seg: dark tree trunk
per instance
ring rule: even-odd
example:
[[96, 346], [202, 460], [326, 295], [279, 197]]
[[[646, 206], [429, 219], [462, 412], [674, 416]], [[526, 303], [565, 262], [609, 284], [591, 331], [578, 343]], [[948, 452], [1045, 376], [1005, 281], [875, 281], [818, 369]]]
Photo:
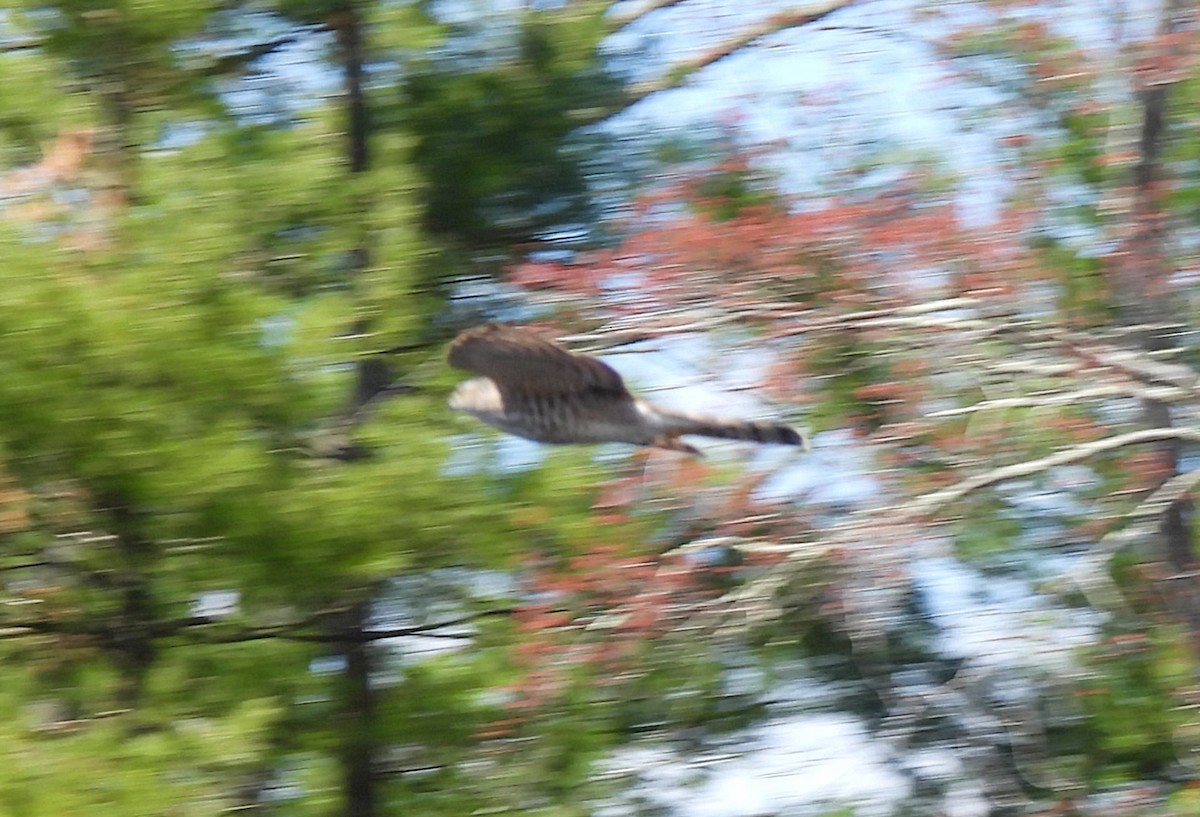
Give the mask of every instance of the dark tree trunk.
[[[363, 20], [359, 8], [351, 1], [336, 19], [334, 26], [341, 58], [344, 78], [344, 89], [347, 159], [350, 171], [354, 174], [365, 172], [370, 166], [370, 120], [366, 97], [364, 64], [366, 60], [366, 49]], [[381, 358], [361, 359], [357, 366], [356, 383], [347, 414], [351, 416], [383, 390], [391, 380], [389, 367]], [[349, 270], [352, 276], [366, 269], [370, 263], [370, 252], [367, 242], [367, 237], [364, 233], [349, 251]], [[356, 333], [370, 332], [369, 322], [365, 319], [353, 328]], [[369, 202], [360, 202], [360, 210], [366, 212]]]
[[148, 576], [151, 561], [154, 557], [154, 546], [141, 535], [136, 514], [125, 504], [117, 502], [108, 507], [121, 560], [121, 565], [118, 579], [119, 609], [115, 630], [111, 633], [109, 641], [120, 676], [119, 706], [133, 711], [139, 706], [147, 677], [155, 659], [154, 631], [155, 611]]
[[[374, 694], [371, 685], [371, 647], [363, 637], [368, 625], [369, 601], [354, 604], [344, 620], [340, 649], [345, 661], [342, 695], [341, 749], [340, 756], [345, 817], [374, 817], [378, 811], [378, 795], [373, 771], [377, 747], [373, 727]], [[364, 84], [366, 52], [363, 20], [356, 2], [349, 2], [333, 22], [343, 70], [347, 161], [351, 174], [364, 173], [370, 165], [369, 118]], [[349, 415], [372, 398], [386, 385], [387, 375], [372, 358], [358, 361]], [[349, 250], [349, 272], [352, 277], [369, 267], [370, 253], [365, 232], [360, 231], [357, 241]], [[355, 333], [370, 331], [365, 323], [354, 328]], [[359, 209], [365, 214], [370, 202], [359, 202]]]
[[369, 164], [369, 124], [364, 85], [364, 72], [365, 52], [362, 17], [355, 3], [350, 3], [337, 20], [336, 35], [342, 61], [345, 87], [346, 118], [348, 142], [348, 155], [351, 172], [356, 173], [366, 170]]
[[[362, 173], [368, 169], [370, 160], [369, 143], [369, 121], [364, 84], [365, 47], [362, 17], [356, 4], [351, 2], [337, 19], [336, 36], [343, 68], [347, 160], [351, 174]], [[360, 272], [369, 265], [369, 254], [363, 236], [358, 246], [351, 249], [351, 273]]]
[[372, 666], [371, 645], [364, 637], [369, 623], [369, 604], [361, 601], [348, 612], [344, 624], [341, 652], [345, 660], [342, 721], [340, 730], [342, 738], [341, 762], [343, 774], [344, 814], [348, 817], [375, 817], [378, 811], [378, 798], [375, 783], [374, 769], [376, 744], [374, 730], [374, 694], [370, 682]]
[[[1174, 85], [1151, 80], [1138, 90], [1141, 113], [1138, 160], [1133, 170], [1131, 223], [1114, 272], [1113, 293], [1120, 323], [1130, 329], [1132, 338], [1144, 351], [1165, 351], [1174, 347], [1179, 316], [1171, 290], [1172, 265], [1168, 257], [1165, 236], [1165, 212], [1161, 203], [1161, 158], [1166, 131], [1169, 94]], [[1195, 559], [1192, 543], [1192, 501], [1184, 497], [1167, 508], [1160, 524], [1163, 557], [1171, 572], [1166, 591], [1173, 608], [1189, 628], [1195, 654], [1200, 659], [1200, 587], [1195, 576]], [[1169, 0], [1158, 33], [1169, 34], [1195, 27], [1192, 0]], [[1153, 428], [1167, 428], [1174, 425], [1169, 404], [1148, 399], [1143, 406], [1144, 423]], [[1159, 444], [1158, 451], [1164, 481], [1179, 473], [1181, 446], [1176, 440]]]

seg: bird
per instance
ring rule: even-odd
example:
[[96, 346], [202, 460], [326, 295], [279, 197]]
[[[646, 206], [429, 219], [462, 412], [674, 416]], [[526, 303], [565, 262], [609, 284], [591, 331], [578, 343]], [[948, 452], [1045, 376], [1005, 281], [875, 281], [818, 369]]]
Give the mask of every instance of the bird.
[[658, 406], [632, 394], [617, 371], [596, 357], [573, 352], [527, 328], [498, 323], [488, 323], [461, 332], [449, 345], [448, 361], [452, 367], [480, 375], [460, 382], [448, 401], [451, 409], [470, 415], [507, 433], [538, 442], [554, 444], [623, 443], [700, 455], [699, 450], [680, 439], [682, 434], [808, 447], [806, 436], [789, 425], [748, 421], [686, 413]]

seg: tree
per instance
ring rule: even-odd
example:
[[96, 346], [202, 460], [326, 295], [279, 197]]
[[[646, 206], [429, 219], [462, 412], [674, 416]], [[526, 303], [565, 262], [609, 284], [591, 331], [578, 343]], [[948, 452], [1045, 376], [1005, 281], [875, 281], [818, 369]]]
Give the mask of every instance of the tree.
[[[518, 13], [509, 28], [472, 32], [425, 4], [281, 3], [271, 7], [33, 4], [12, 18], [22, 37], [6, 47], [3, 122], [16, 192], [0, 313], [0, 436], [7, 613], [3, 616], [6, 737], [31, 760], [5, 768], [0, 787], [24, 811], [61, 813], [117, 803], [124, 814], [259, 806], [276, 796], [298, 809], [377, 814], [391, 803], [457, 815], [482, 807], [581, 809], [593, 759], [635, 734], [748, 723], [760, 708], [755, 697], [721, 694], [723, 647], [815, 657], [855, 690], [854, 705], [901, 743], [975, 746], [967, 772], [988, 783], [993, 805], [1031, 808], [1091, 787], [1170, 776], [1184, 722], [1172, 706], [1195, 670], [1175, 628], [1195, 624], [1186, 498], [1195, 481], [1184, 465], [1195, 379], [1187, 357], [1146, 317], [1182, 306], [1167, 294], [1188, 250], [1194, 144], [1166, 141], [1161, 125], [1194, 115], [1185, 93], [1167, 107], [1173, 82], [1191, 81], [1184, 8], [1171, 8], [1143, 63], [1124, 62], [1141, 96], [1113, 96], [1069, 40], [995, 3], [987, 32], [959, 31], [941, 57], [971, 80], [1006, 79], [1006, 105], [1033, 128], [1006, 133], [1013, 196], [986, 227], [961, 224], [942, 169], [918, 160], [887, 176], [860, 164], [819, 201], [795, 201], [778, 189], [759, 154], [736, 149], [643, 179], [636, 200], [610, 194], [604, 206], [627, 217], [592, 231], [584, 150], [592, 126], [779, 31], [825, 21], [850, 3], [760, 17], [650, 80], [621, 58], [604, 63], [603, 44], [688, 5], [674, 0], [636, 9], [580, 2]], [[883, 466], [879, 504], [862, 511], [766, 498], [771, 477], [736, 460], [599, 462], [569, 451], [528, 472], [446, 466], [438, 346], [455, 328], [430, 280], [454, 280], [420, 228], [478, 260], [518, 258], [505, 277], [581, 345], [604, 349], [703, 330], [746, 367], [741, 380], [783, 414], [802, 404], [818, 430], [849, 426]], [[1086, 546], [1086, 576], [1049, 596], [1058, 609], [1089, 604], [1109, 615], [1084, 678], [1035, 677], [1037, 694], [1003, 699], [1005, 680], [967, 659], [958, 667], [933, 650], [904, 543], [949, 541], [973, 564], [1004, 572], [999, 554]], [[240, 106], [217, 88], [294, 45], [323, 44], [343, 93], [332, 105]], [[517, 588], [482, 599], [449, 566], [504, 566]], [[397, 659], [388, 638], [436, 637], [469, 645], [425, 660]], [[1132, 558], [1128, 547], [1168, 513], [1159, 559]], [[616, 277], [633, 285], [637, 301], [604, 296]], [[928, 688], [898, 680], [913, 666], [937, 677]], [[447, 30], [455, 53], [416, 53]], [[562, 241], [580, 225], [614, 243]], [[87, 787], [97, 756], [109, 759], [103, 786]], [[1125, 150], [1122, 123], [1137, 123], [1137, 150]], [[1057, 503], [1030, 510], [1037, 490]]]
[[[814, 595], [838, 598], [828, 626], [843, 635], [860, 677], [876, 692], [881, 716], [896, 723], [904, 711], [933, 708], [931, 692], [901, 687], [889, 679], [906, 659], [900, 631], [885, 630], [914, 593], [898, 543], [952, 539], [964, 556], [1000, 571], [999, 553], [1086, 547], [1076, 578], [1054, 594], [1061, 605], [1093, 604], [1108, 616], [1107, 640], [1090, 652], [1091, 674], [1075, 692], [1085, 702], [1086, 726], [1072, 726], [1060, 680], [1035, 680], [1041, 692], [1000, 713], [1012, 726], [1003, 742], [1010, 760], [975, 769], [996, 804], [1026, 805], [1121, 782], [1168, 777], [1191, 750], [1185, 718], [1172, 707], [1194, 676], [1195, 653], [1177, 638], [1181, 623], [1194, 640], [1192, 554], [1186, 499], [1197, 477], [1180, 471], [1181, 454], [1197, 437], [1190, 425], [1196, 376], [1174, 345], [1186, 301], [1174, 283], [1191, 262], [1170, 253], [1189, 247], [1189, 227], [1162, 192], [1169, 173], [1187, 190], [1186, 164], [1165, 164], [1163, 155], [1185, 156], [1187, 141], [1166, 142], [1173, 109], [1183, 122], [1193, 113], [1186, 101], [1171, 109], [1165, 101], [1188, 72], [1195, 39], [1190, 11], [1168, 5], [1158, 35], [1125, 48], [1142, 55], [1134, 98], [1115, 98], [1088, 81], [1112, 77], [1043, 21], [1030, 23], [1016, 6], [1009, 28], [1003, 3], [985, 27], [947, 43], [948, 58], [973, 78], [1006, 77], [1005, 122], [1035, 122], [1034, 133], [1003, 132], [1015, 169], [1012, 196], [991, 225], [969, 228], [960, 223], [938, 177], [911, 172], [884, 186], [845, 176], [843, 192], [797, 206], [778, 197], [744, 156], [662, 181], [630, 214], [627, 239], [615, 249], [580, 255], [570, 263], [533, 261], [513, 267], [511, 278], [583, 328], [574, 338], [607, 348], [698, 330], [720, 331], [722, 346], [754, 345], [766, 359], [755, 387], [785, 406], [812, 400], [818, 426], [852, 423], [886, 466], [888, 502], [827, 525], [812, 508], [789, 508], [783, 518], [809, 520], [811, 530], [780, 534], [759, 526], [750, 543], [793, 554], [775, 566], [763, 565], [727, 594], [725, 610], [747, 609], [755, 618], [807, 619], [814, 556], [833, 568], [833, 584]], [[989, 673], [968, 664], [950, 671], [936, 699], [968, 707], [955, 690], [970, 690], [979, 702], [993, 695]], [[598, 299], [614, 276], [635, 276], [637, 299]], [[968, 730], [961, 736], [995, 758], [996, 734]], [[1132, 560], [1126, 547], [1153, 541], [1156, 555]], [[1064, 773], [1063, 762], [1080, 754], [1086, 760], [1077, 773]], [[1035, 512], [1031, 491], [1055, 498]], [[672, 482], [663, 493], [687, 492], [694, 482]], [[905, 736], [919, 739], [918, 725], [907, 721]], [[1119, 140], [1132, 122], [1133, 145]]]
[[[173, 49], [201, 38], [216, 9], [165, 5], [94, 12], [68, 5], [24, 18], [37, 45], [8, 66], [46, 81], [23, 86], [74, 113], [68, 99], [80, 99], [82, 128], [64, 134], [30, 176], [25, 223], [10, 228], [11, 257], [1, 307], [8, 325], [2, 405], [4, 470], [19, 486], [20, 523], [8, 538], [6, 571], [15, 603], [4, 624], [16, 662], [9, 665], [12, 738], [30, 750], [31, 764], [9, 768], [3, 788], [33, 814], [119, 803], [123, 813], [159, 813], [175, 803], [206, 811], [259, 803], [290, 768], [312, 804], [330, 799], [321, 780], [340, 765], [348, 811], [366, 815], [379, 807], [375, 772], [386, 731], [369, 722], [376, 702], [364, 699], [372, 642], [437, 628], [421, 614], [409, 627], [380, 628], [370, 611], [381, 586], [392, 576], [500, 557], [505, 527], [472, 478], [443, 476], [439, 392], [428, 390], [382, 408], [359, 434], [393, 454], [352, 466], [314, 456], [313, 445], [355, 389], [344, 368], [371, 339], [341, 339], [361, 311], [387, 313], [383, 329], [396, 342], [428, 320], [410, 291], [423, 250], [406, 217], [411, 192], [398, 161], [374, 177], [339, 164], [341, 128], [319, 109], [284, 129], [230, 116], [213, 93], [197, 89], [212, 67], [180, 64]], [[480, 709], [471, 696], [472, 661], [457, 658], [429, 668], [423, 683], [394, 685], [397, 697], [435, 688], [442, 675], [459, 677], [457, 694], [441, 694], [437, 711], [468, 724]], [[103, 787], [48, 785], [48, 774], [93, 775], [98, 752], [113, 759]], [[15, 153], [73, 121], [17, 121]], [[310, 666], [335, 647], [352, 660], [345, 677], [312, 674]], [[57, 187], [83, 203], [61, 212], [33, 207], [52, 199]], [[157, 140], [159, 127], [185, 129], [180, 145]], [[409, 366], [426, 361], [434, 349], [400, 358]], [[455, 620], [470, 621], [473, 601], [464, 599]], [[357, 258], [367, 240], [374, 251], [369, 268]], [[192, 133], [184, 123], [199, 111], [206, 115]], [[75, 69], [56, 77], [44, 63]]]

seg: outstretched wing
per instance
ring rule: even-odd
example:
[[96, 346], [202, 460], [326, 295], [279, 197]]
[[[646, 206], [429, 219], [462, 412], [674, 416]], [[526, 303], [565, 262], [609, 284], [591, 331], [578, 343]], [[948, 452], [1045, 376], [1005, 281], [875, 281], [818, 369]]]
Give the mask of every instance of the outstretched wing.
[[450, 365], [490, 378], [505, 393], [544, 397], [593, 392], [629, 395], [622, 379], [616, 371], [598, 359], [575, 353], [528, 330], [495, 323], [489, 323], [460, 333], [450, 346], [448, 357]]

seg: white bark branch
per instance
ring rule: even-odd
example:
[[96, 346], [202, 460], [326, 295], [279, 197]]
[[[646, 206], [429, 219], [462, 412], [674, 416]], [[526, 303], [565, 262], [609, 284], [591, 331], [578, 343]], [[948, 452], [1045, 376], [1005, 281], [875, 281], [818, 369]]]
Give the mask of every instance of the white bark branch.
[[1043, 472], [1051, 468], [1084, 460], [1096, 455], [1132, 445], [1170, 440], [1186, 440], [1200, 443], [1200, 428], [1152, 428], [1127, 433], [1071, 447], [1044, 457], [994, 469], [963, 480], [954, 485], [919, 496], [902, 506], [892, 509], [898, 512], [901, 519], [910, 519], [931, 515], [946, 505], [985, 487]]
[[1164, 402], [1182, 402], [1196, 398], [1196, 394], [1180, 389], [1166, 386], [1152, 387], [1143, 387], [1131, 384], [1114, 384], [1063, 392], [1050, 392], [1025, 396], [985, 400], [968, 406], [931, 412], [925, 416], [936, 419], [964, 416], [988, 411], [1018, 408], [1034, 408], [1077, 404], [1089, 400], [1121, 397], [1158, 400]]

